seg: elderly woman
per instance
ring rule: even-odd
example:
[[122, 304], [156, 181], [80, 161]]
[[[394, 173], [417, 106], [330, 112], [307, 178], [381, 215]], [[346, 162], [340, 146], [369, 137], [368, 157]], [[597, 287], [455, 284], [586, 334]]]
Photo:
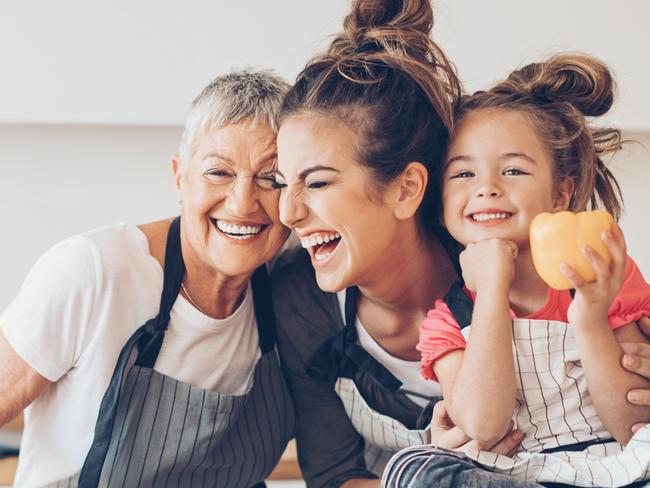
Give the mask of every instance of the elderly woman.
[[294, 430], [294, 410], [275, 354], [275, 326], [264, 264], [278, 252], [289, 234], [278, 218], [278, 192], [273, 186], [276, 155], [276, 116], [288, 84], [265, 72], [241, 72], [216, 78], [194, 101], [188, 115], [178, 157], [172, 160], [181, 217], [137, 226], [121, 225], [105, 227], [65, 240], [48, 251], [34, 266], [20, 291], [0, 320], [0, 426], [25, 408], [25, 428], [15, 486], [72, 485], [87, 486], [153, 486], [170, 482], [182, 486], [248, 487], [262, 482], [275, 466]]

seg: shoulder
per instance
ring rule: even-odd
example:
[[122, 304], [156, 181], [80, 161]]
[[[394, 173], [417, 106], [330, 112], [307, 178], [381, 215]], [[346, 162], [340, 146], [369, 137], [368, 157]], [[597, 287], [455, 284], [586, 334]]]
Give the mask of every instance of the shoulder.
[[650, 316], [650, 286], [646, 281], [636, 263], [628, 256], [626, 262], [623, 283], [609, 310], [609, 318], [610, 326], [614, 329], [632, 322], [638, 321], [641, 317]]
[[343, 326], [338, 301], [335, 294], [322, 291], [318, 286], [308, 253], [302, 249], [290, 249], [280, 255], [271, 274], [271, 283], [274, 309], [278, 326], [278, 338], [281, 354], [285, 363], [295, 361], [306, 362], [320, 345], [340, 331]]

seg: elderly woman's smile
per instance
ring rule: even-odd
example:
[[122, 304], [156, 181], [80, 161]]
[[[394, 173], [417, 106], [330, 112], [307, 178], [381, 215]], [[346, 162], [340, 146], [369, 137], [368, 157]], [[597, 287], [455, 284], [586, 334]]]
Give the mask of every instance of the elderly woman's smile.
[[275, 187], [276, 135], [272, 128], [263, 123], [255, 125], [247, 120], [217, 128], [207, 127], [201, 131], [192, 145], [186, 161], [179, 160], [176, 169], [176, 180], [179, 197], [182, 202], [182, 214], [185, 225], [184, 231], [195, 259], [201, 262], [208, 261], [218, 270], [228, 276], [243, 275], [251, 272], [276, 254], [287, 238], [289, 230], [280, 223], [278, 213], [278, 191]]

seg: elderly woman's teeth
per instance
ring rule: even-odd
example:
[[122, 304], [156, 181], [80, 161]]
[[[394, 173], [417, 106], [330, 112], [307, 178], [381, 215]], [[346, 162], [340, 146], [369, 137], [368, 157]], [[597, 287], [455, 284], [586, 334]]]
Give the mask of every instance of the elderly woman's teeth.
[[217, 228], [230, 237], [236, 239], [248, 239], [253, 237], [261, 231], [262, 226], [240, 226], [233, 224], [228, 223], [220, 220], [216, 220], [216, 224]]
[[322, 234], [314, 235], [301, 239], [301, 243], [302, 247], [308, 249], [308, 248], [323, 244], [340, 238], [340, 234], [337, 232], [329, 234]]

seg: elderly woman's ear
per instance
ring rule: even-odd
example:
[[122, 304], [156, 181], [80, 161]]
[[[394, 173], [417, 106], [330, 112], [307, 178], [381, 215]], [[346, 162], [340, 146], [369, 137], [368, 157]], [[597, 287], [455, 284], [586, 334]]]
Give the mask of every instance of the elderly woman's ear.
[[182, 165], [179, 154], [172, 157], [172, 171], [174, 176], [174, 180], [176, 189], [176, 200], [178, 205], [181, 206], [183, 201], [182, 194]]
[[423, 199], [427, 185], [428, 179], [428, 172], [426, 168], [422, 163], [416, 162], [410, 162], [395, 183], [395, 188], [394, 213], [395, 217], [400, 220], [412, 218], [416, 213]]

